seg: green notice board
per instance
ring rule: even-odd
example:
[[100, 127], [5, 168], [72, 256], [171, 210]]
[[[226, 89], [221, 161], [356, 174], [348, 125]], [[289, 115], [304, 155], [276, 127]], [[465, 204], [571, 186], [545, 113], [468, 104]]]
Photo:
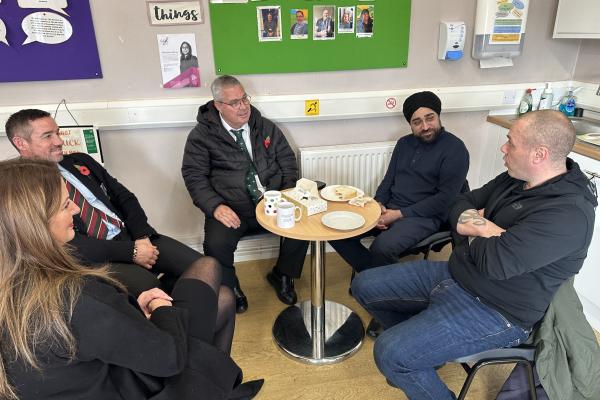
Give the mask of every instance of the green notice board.
[[[341, 0], [334, 1], [318, 0], [278, 0], [268, 1], [262, 0], [239, 4], [231, 3], [227, 4], [209, 3], [216, 74], [220, 75], [227, 74], [254, 74], [346, 70], [407, 67], [408, 54], [411, 0], [389, 0], [355, 1]], [[338, 28], [338, 7], [355, 7], [354, 25], [356, 29], [357, 6], [373, 5], [373, 36], [358, 38], [356, 33], [339, 33]], [[257, 12], [257, 7], [275, 7], [280, 6], [281, 14], [281, 41], [260, 42]], [[313, 40], [314, 17], [313, 7], [335, 6], [335, 40]], [[290, 31], [292, 24], [291, 9], [308, 9], [308, 39], [291, 39]]]

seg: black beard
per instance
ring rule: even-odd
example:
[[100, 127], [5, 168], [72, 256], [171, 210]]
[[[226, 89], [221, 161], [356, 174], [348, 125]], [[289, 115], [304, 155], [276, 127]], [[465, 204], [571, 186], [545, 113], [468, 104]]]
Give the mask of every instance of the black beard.
[[420, 135], [419, 136], [415, 135], [417, 139], [423, 143], [431, 143], [436, 140], [439, 135], [440, 135], [442, 128], [440, 127], [441, 128], [434, 129], [433, 132], [434, 132], [432, 137], [430, 139], [426, 140]]

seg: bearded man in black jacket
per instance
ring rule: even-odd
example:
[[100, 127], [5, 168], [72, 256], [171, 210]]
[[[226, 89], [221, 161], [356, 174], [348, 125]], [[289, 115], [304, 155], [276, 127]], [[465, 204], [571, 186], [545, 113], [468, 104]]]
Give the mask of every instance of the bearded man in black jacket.
[[[190, 132], [185, 147], [182, 165], [183, 178], [194, 204], [205, 213], [205, 225], [204, 250], [207, 255], [215, 257], [223, 267], [223, 283], [233, 288], [236, 299], [237, 313], [245, 312], [248, 306], [247, 298], [242, 290], [233, 265], [234, 252], [241, 237], [250, 232], [262, 230], [256, 219], [255, 208], [264, 190], [281, 190], [294, 187], [298, 178], [298, 170], [295, 156], [281, 130], [271, 121], [261, 116], [260, 112], [250, 104], [250, 97], [235, 77], [225, 75], [219, 77], [211, 84], [213, 99], [199, 108], [196, 127]], [[300, 277], [309, 242], [283, 238], [278, 259], [275, 266], [267, 276], [279, 299], [286, 304], [295, 304], [297, 300], [293, 279]]]
[[580, 270], [592, 237], [597, 201], [593, 184], [580, 170], [578, 165], [567, 157], [575, 141], [575, 131], [571, 122], [558, 111], [545, 110], [529, 113], [517, 120], [508, 133], [508, 140], [501, 148], [507, 170], [479, 189], [460, 195], [450, 211], [450, 221], [456, 233], [456, 245], [448, 262], [421, 261], [390, 265], [364, 271], [354, 281], [352, 287], [354, 296], [386, 329], [377, 340], [374, 351], [375, 360], [379, 369], [393, 385], [403, 390], [409, 399], [456, 399], [454, 395], [439, 378], [434, 368], [456, 358], [495, 348], [516, 346], [527, 338], [533, 327], [542, 317], [561, 284]]

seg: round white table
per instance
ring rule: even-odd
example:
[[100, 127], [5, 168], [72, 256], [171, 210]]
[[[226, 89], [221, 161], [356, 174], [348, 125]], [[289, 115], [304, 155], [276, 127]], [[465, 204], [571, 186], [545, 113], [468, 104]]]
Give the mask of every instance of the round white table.
[[[326, 212], [309, 216], [303, 215], [300, 221], [292, 228], [287, 229], [279, 228], [276, 223], [276, 217], [266, 215], [264, 211], [264, 203], [262, 199], [256, 207], [256, 214], [259, 224], [267, 230], [282, 237], [311, 241], [311, 299], [287, 307], [276, 319], [273, 328], [274, 341], [285, 354], [301, 362], [320, 365], [338, 362], [348, 357], [358, 350], [364, 337], [364, 328], [358, 315], [346, 306], [325, 299], [325, 246], [327, 241], [350, 238], [368, 231], [375, 226], [381, 213], [380, 205], [374, 201], [367, 203], [364, 208], [350, 205], [345, 202], [328, 202], [328, 208]], [[366, 221], [361, 227], [351, 230], [336, 230], [322, 224], [321, 217], [333, 211], [349, 211], [362, 215]]]

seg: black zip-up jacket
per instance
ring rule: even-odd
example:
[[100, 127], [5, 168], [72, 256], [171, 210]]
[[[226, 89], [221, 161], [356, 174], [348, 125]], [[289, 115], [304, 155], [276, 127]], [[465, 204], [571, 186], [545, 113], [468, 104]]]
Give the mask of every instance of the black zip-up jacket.
[[597, 199], [591, 183], [572, 159], [567, 159], [567, 172], [529, 190], [523, 190], [524, 182], [511, 177], [505, 172], [479, 189], [460, 195], [450, 211], [450, 220], [455, 230], [460, 213], [468, 209], [485, 209], [484, 217], [507, 231], [498, 236], [487, 238], [477, 237], [470, 244], [465, 236], [460, 236], [449, 261], [451, 275], [462, 287], [485, 303], [498, 311], [511, 322], [525, 329], [530, 328], [542, 318], [555, 293], [563, 282], [578, 272], [582, 266], [592, 237]]
[[[211, 101], [199, 108], [197, 119], [198, 123], [189, 134], [185, 146], [182, 164], [182, 173], [185, 184], [195, 205], [201, 209], [207, 218], [213, 218], [214, 209], [221, 204], [229, 205], [240, 217], [255, 217], [255, 206], [248, 193], [245, 184], [245, 176], [251, 164], [248, 157], [222, 125], [218, 111], [214, 106], [215, 102]], [[256, 108], [251, 107], [251, 115], [249, 120], [250, 136], [252, 144], [253, 160], [261, 182], [269, 190], [280, 190], [294, 187], [298, 178], [298, 170], [295, 155], [282, 132], [273, 122], [263, 117]]]

